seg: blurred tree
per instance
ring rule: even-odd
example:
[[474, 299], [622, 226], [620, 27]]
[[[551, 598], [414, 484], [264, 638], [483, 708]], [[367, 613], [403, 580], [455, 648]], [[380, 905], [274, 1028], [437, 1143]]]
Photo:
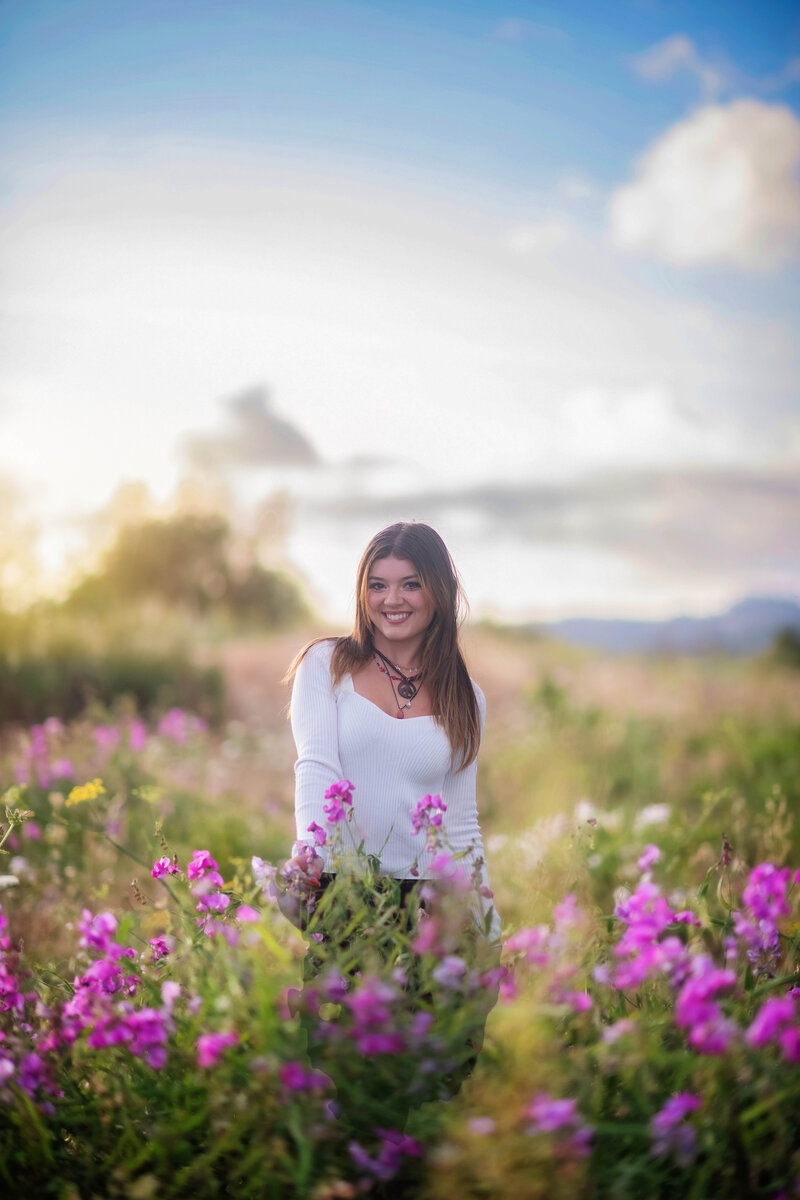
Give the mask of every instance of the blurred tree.
[[235, 554], [229, 521], [220, 515], [186, 514], [167, 519], [150, 520], [120, 528], [116, 541], [104, 557], [100, 570], [79, 582], [66, 601], [66, 607], [73, 612], [102, 612], [116, 606], [152, 599], [196, 613], [227, 612], [234, 619], [264, 627], [280, 627], [307, 614], [297, 584], [281, 572], [266, 569], [252, 559], [244, 563]]

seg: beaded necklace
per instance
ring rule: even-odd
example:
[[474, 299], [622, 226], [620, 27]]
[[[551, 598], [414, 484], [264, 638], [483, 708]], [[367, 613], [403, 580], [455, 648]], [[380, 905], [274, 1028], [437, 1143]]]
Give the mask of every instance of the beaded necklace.
[[[416, 696], [421, 685], [422, 673], [418, 668], [415, 672], [406, 673], [375, 648], [375, 663], [379, 670], [386, 675], [389, 681], [398, 710], [397, 717], [401, 720], [405, 715], [404, 709], [410, 709], [412, 701]], [[400, 703], [398, 695], [405, 700], [405, 704]], [[395, 689], [395, 681], [398, 681], [398, 685]]]

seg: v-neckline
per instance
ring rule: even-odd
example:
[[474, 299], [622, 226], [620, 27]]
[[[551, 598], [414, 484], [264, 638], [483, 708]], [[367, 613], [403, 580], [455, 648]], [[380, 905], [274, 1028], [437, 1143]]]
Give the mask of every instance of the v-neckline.
[[417, 716], [410, 716], [399, 718], [389, 713], [379, 705], [360, 693], [355, 689], [354, 682], [351, 674], [347, 674], [344, 678], [348, 681], [351, 694], [359, 698], [386, 717], [386, 718], [395, 722], [401, 721], [414, 721], [428, 719], [434, 719], [432, 714], [424, 714]]

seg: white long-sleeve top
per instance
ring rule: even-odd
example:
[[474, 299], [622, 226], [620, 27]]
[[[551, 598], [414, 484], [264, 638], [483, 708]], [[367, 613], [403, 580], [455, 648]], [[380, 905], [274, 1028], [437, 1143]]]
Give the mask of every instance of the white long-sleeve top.
[[[309, 649], [296, 671], [291, 704], [291, 724], [298, 755], [295, 765], [295, 816], [298, 841], [314, 843], [307, 826], [312, 822], [329, 829], [323, 809], [325, 791], [337, 780], [348, 779], [354, 784], [352, 820], [340, 824], [345, 853], [363, 843], [364, 852], [379, 857], [382, 873], [408, 879], [416, 864], [421, 878], [428, 876], [433, 853], [425, 851], [425, 832], [414, 834], [411, 821], [412, 808], [425, 794], [439, 794], [446, 805], [442, 828], [446, 847], [451, 853], [467, 852], [461, 861], [468, 864], [484, 856], [476, 799], [477, 762], [456, 773], [451, 766], [451, 747], [444, 729], [432, 716], [408, 717], [398, 720], [355, 691], [351, 675], [345, 675], [334, 688], [330, 668], [334, 641], [318, 642]], [[485, 721], [485, 697], [473, 681], [480, 714], [482, 734]], [[315, 847], [329, 869], [331, 860], [328, 846]], [[499, 939], [499, 921], [494, 913], [491, 939]], [[485, 863], [482, 883], [488, 887]], [[485, 913], [491, 901], [480, 904]]]

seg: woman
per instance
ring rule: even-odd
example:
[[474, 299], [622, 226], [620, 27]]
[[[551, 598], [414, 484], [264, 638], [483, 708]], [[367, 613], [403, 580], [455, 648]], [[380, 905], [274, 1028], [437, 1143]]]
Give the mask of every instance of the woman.
[[483, 692], [470, 680], [459, 644], [458, 629], [463, 598], [456, 569], [441, 537], [427, 524], [400, 522], [380, 531], [367, 546], [358, 567], [356, 587], [357, 611], [352, 636], [314, 641], [299, 654], [288, 673], [294, 682], [291, 707], [292, 728], [297, 748], [295, 810], [298, 842], [305, 843], [283, 869], [313, 891], [326, 882], [335, 866], [328, 845], [317, 845], [312, 830], [325, 827], [324, 795], [337, 780], [352, 780], [355, 806], [346, 831], [351, 845], [380, 860], [380, 872], [399, 880], [404, 898], [418, 879], [428, 877], [436, 853], [412, 827], [411, 811], [422, 796], [441, 796], [441, 832], [446, 849], [480, 876], [470, 901], [492, 943], [499, 942], [499, 921], [490, 899], [476, 804], [477, 758], [485, 717]]

